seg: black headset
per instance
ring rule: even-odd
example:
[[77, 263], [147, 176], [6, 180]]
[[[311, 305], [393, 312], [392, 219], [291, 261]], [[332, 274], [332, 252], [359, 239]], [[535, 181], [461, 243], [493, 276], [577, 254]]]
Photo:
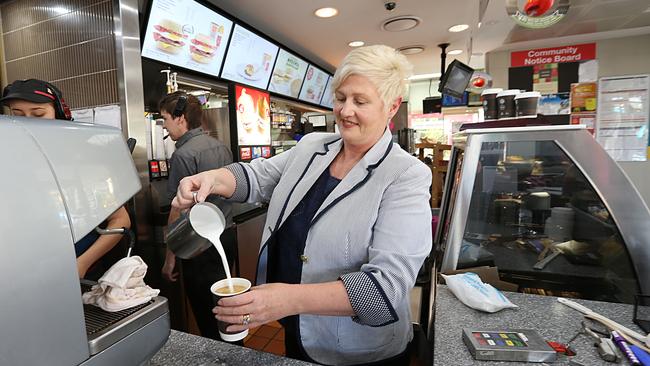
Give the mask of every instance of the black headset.
[[54, 85], [50, 83], [45, 83], [52, 91], [55, 97], [54, 106], [55, 104], [55, 115], [57, 119], [73, 120], [72, 114], [70, 109], [63, 98], [61, 92]]
[[174, 109], [172, 113], [172, 116], [176, 118], [182, 116], [186, 108], [187, 104], [187, 96], [183, 95], [180, 95]]

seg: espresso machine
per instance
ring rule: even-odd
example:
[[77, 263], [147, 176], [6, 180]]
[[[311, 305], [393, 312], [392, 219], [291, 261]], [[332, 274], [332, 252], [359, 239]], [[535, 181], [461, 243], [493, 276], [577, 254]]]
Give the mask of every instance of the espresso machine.
[[138, 365], [147, 362], [166, 342], [170, 333], [169, 313], [166, 298], [159, 297], [139, 306], [114, 313], [106, 312], [97, 307], [82, 304], [81, 293], [90, 289], [88, 283], [80, 283], [77, 272], [74, 244], [97, 226], [140, 190], [141, 186], [135, 166], [120, 130], [109, 127], [64, 121], [0, 116], [0, 151], [5, 169], [0, 184], [0, 276], [2, 292], [0, 310], [0, 365]]

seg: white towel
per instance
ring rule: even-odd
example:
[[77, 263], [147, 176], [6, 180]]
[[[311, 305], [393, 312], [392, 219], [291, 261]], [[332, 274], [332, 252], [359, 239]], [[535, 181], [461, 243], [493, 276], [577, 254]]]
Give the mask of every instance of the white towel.
[[98, 284], [94, 285], [90, 291], [83, 294], [82, 299], [84, 304], [90, 304], [98, 306], [104, 310], [110, 312], [115, 312], [130, 308], [147, 302], [159, 294], [160, 290], [154, 289], [145, 284], [143, 280], [147, 270], [147, 264], [138, 256], [131, 256], [120, 260], [116, 263], [98, 280]]

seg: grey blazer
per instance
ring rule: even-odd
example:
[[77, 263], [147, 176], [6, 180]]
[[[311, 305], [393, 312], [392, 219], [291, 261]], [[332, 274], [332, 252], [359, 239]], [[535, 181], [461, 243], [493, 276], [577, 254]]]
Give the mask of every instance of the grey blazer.
[[[419, 270], [432, 245], [430, 198], [431, 171], [428, 167], [393, 143], [389, 129], [343, 179], [326, 199], [312, 220], [304, 249], [301, 283], [321, 283], [339, 279], [343, 281], [356, 316], [347, 317], [299, 315], [299, 324], [301, 342], [307, 354], [313, 359], [323, 364], [345, 365], [376, 361], [392, 357], [403, 351], [412, 337], [409, 306], [409, 294]], [[248, 164], [237, 163], [227, 167], [236, 176], [236, 190], [231, 200], [255, 202], [268, 201], [269, 205], [258, 263], [257, 284], [265, 283], [268, 246], [275, 245], [274, 234], [342, 148], [343, 142], [338, 134], [324, 133], [313, 133], [305, 136], [292, 150], [268, 159], [257, 159]]]

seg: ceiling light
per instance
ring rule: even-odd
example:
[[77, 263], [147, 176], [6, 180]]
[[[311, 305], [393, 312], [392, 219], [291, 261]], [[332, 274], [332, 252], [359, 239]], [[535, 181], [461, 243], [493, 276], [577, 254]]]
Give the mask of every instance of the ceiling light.
[[468, 29], [469, 27], [469, 25], [465, 24], [460, 24], [452, 26], [447, 30], [450, 32], [461, 32]]
[[338, 10], [335, 8], [329, 7], [325, 7], [323, 8], [318, 9], [313, 13], [318, 17], [323, 18], [327, 18], [335, 16], [338, 14]]
[[462, 53], [463, 51], [464, 50], [456, 49], [454, 50], [452, 50], [446, 53], [450, 54], [448, 55], [457, 55]]
[[480, 28], [481, 28], [482, 24], [481, 22], [478, 22], [477, 27]]
[[397, 51], [404, 55], [411, 55], [420, 53], [424, 50], [424, 46], [418, 45], [414, 45], [416, 46], [406, 46], [398, 48]]
[[441, 76], [441, 73], [431, 73], [429, 74], [420, 74], [409, 77], [409, 80], [413, 81], [420, 80], [425, 80], [429, 79], [438, 78]]
[[351, 47], [360, 47], [364, 45], [365, 43], [362, 41], [352, 41], [347, 44]]

